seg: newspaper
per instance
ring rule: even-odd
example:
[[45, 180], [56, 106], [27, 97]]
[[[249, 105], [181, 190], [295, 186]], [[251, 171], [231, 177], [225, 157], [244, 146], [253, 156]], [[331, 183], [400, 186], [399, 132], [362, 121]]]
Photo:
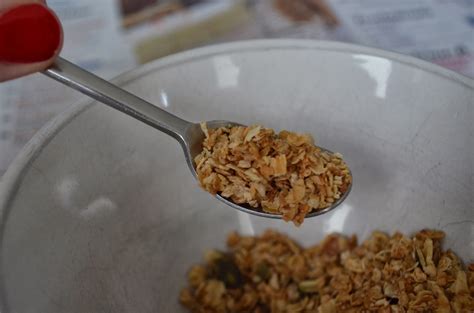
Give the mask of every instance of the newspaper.
[[[139, 64], [167, 54], [205, 44], [255, 38], [300, 38], [334, 40], [357, 43], [408, 54], [439, 64], [468, 76], [474, 77], [474, 0], [326, 0], [339, 20], [339, 26], [328, 27], [323, 19], [316, 16], [304, 22], [291, 20], [275, 7], [276, 0], [212, 0], [174, 1], [146, 0], [142, 1], [114, 0], [49, 0], [48, 4], [58, 13], [64, 28], [65, 40], [62, 56], [105, 78], [110, 78]], [[50, 119], [76, 101], [81, 95], [39, 74], [0, 84], [0, 176], [27, 141]]]
[[467, 76], [474, 77], [474, 0], [399, 0], [395, 1], [385, 0], [330, 0], [330, 3], [335, 11], [351, 34], [354, 41], [362, 44], [411, 55], [440, 65], [461, 73]]

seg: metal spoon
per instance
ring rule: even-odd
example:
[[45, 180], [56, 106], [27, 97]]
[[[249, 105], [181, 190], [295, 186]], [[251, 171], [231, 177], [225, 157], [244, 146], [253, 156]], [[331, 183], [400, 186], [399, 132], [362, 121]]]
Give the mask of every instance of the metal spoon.
[[[98, 101], [110, 106], [175, 138], [181, 145], [184, 151], [186, 161], [193, 175], [197, 180], [197, 174], [195, 169], [193, 160], [202, 150], [202, 143], [204, 139], [204, 134], [201, 129], [199, 123], [193, 123], [182, 119], [160, 108], [89, 72], [66, 60], [59, 57], [52, 66], [43, 72], [47, 76], [60, 82]], [[219, 195], [215, 195], [219, 200], [234, 208], [247, 213], [269, 218], [281, 218], [281, 215], [267, 213], [261, 210], [244, 205], [239, 205]], [[335, 202], [331, 206], [321, 210], [311, 212], [305, 217], [312, 217], [326, 213], [336, 207], [345, 200], [350, 191], [351, 185], [348, 190]], [[207, 121], [208, 128], [216, 128], [226, 126], [241, 125], [228, 121]], [[331, 151], [321, 148], [322, 150]]]

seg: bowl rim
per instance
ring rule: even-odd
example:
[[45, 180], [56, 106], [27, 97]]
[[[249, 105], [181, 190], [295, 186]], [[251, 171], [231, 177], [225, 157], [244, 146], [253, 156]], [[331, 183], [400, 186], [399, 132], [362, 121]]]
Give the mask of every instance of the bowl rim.
[[[156, 60], [121, 74], [112, 80], [115, 84], [122, 85], [150, 72], [163, 69], [181, 64], [228, 53], [233, 53], [253, 51], [278, 50], [314, 50], [355, 54], [363, 54], [383, 58], [419, 69], [455, 82], [474, 91], [474, 80], [468, 77], [429, 62], [406, 55], [374, 48], [352, 44], [338, 42], [292, 39], [263, 39], [257, 40], [241, 41], [212, 45], [185, 51]], [[85, 96], [75, 103], [54, 117], [41, 128], [28, 142], [14, 159], [0, 180], [0, 251], [2, 244], [4, 227], [8, 217], [8, 209], [25, 175], [36, 158], [54, 137], [72, 120], [93, 105], [96, 101]]]

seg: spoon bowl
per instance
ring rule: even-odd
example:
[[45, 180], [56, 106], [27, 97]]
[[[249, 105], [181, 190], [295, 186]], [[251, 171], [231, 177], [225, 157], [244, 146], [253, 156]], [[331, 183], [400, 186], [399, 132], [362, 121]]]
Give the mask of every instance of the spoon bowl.
[[[62, 83], [92, 98], [128, 115], [165, 133], [176, 139], [182, 146], [185, 156], [186, 161], [194, 177], [198, 179], [197, 173], [194, 164], [194, 159], [202, 150], [202, 143], [205, 136], [201, 128], [199, 123], [193, 123], [180, 118], [111, 83], [87, 71], [64, 59], [59, 57], [55, 61], [53, 65], [44, 72], [45, 75]], [[216, 193], [216, 198], [228, 205], [236, 209], [247, 213], [269, 218], [282, 218], [282, 215], [264, 212], [261, 208], [254, 208], [247, 205], [237, 204], [222, 196]], [[346, 192], [336, 201], [331, 206], [309, 213], [304, 217], [312, 217], [324, 214], [334, 209], [346, 199], [352, 187], [352, 182]], [[207, 126], [212, 129], [227, 126], [243, 126], [240, 124], [223, 120], [206, 121]], [[332, 152], [321, 147], [319, 147], [324, 151]]]
[[[202, 143], [205, 138], [204, 134], [199, 123], [191, 123], [185, 131], [182, 142], [180, 142], [183, 148], [185, 155], [186, 161], [194, 177], [198, 179], [197, 173], [194, 164], [194, 160], [197, 155], [202, 152]], [[216, 120], [205, 122], [210, 129], [230, 126], [243, 126], [240, 124], [223, 120]]]

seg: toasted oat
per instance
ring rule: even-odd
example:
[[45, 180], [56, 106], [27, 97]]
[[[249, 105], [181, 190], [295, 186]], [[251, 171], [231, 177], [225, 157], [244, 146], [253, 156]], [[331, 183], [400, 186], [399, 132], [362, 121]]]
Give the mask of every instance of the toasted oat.
[[246, 204], [272, 214], [282, 214], [285, 221], [293, 221], [297, 226], [302, 223], [306, 214], [329, 207], [347, 191], [351, 183], [350, 172], [340, 153], [332, 154], [322, 150], [313, 144], [312, 136], [283, 131], [277, 134], [271, 129], [255, 126], [245, 127], [241, 126], [223, 127], [216, 129], [208, 129], [206, 124], [202, 122], [201, 127], [205, 135], [203, 150], [195, 159], [196, 169], [200, 183], [204, 189], [213, 194], [217, 193], [229, 199], [238, 204]]
[[305, 249], [285, 235], [269, 230], [258, 237], [242, 236], [234, 232], [229, 235], [227, 243], [230, 251], [226, 253], [215, 251], [206, 255], [206, 264], [192, 267], [188, 275], [189, 286], [181, 291], [180, 302], [193, 313], [280, 312], [300, 312], [304, 313], [339, 312], [474, 312], [474, 264], [464, 267], [460, 259], [451, 250], [443, 251], [440, 244], [444, 234], [438, 231], [423, 230], [411, 238], [398, 233], [391, 236], [376, 231], [359, 246], [355, 236], [349, 237], [337, 234], [328, 235], [321, 243]]

